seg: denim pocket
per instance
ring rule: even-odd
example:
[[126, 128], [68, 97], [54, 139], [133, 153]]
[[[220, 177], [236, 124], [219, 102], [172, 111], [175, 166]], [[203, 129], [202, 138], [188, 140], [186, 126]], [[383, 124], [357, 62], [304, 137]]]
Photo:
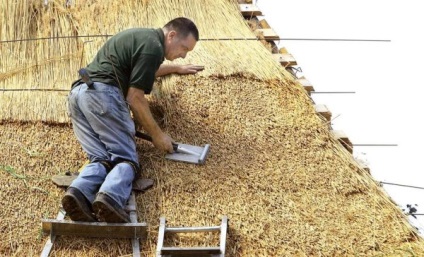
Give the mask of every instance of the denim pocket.
[[110, 103], [109, 91], [107, 90], [97, 90], [99, 89], [91, 90], [89, 89], [85, 91], [85, 100], [87, 105], [87, 109], [91, 112], [98, 115], [104, 115], [108, 113], [108, 111]]

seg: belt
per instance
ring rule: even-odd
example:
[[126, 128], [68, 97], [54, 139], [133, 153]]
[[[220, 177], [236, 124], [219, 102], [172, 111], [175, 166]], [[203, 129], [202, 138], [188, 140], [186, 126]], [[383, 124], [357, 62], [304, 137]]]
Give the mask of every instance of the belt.
[[[81, 78], [74, 82], [71, 87], [71, 90], [80, 85], [85, 83], [86, 85], [87, 83], [88, 88], [94, 90], [94, 83], [89, 76], [87, 70], [83, 68], [78, 71], [78, 72], [81, 77]], [[108, 85], [120, 88], [120, 87], [114, 84], [108, 84]]]

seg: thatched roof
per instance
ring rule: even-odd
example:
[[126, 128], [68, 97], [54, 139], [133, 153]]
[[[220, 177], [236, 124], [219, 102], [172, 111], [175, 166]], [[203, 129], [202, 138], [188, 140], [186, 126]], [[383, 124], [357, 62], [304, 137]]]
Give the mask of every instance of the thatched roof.
[[[211, 152], [204, 167], [169, 161], [149, 144], [139, 140], [139, 156], [144, 170], [143, 177], [154, 179], [156, 185], [146, 193], [137, 195], [139, 220], [149, 223], [148, 238], [142, 245], [142, 256], [154, 256], [157, 241], [159, 217], [165, 215], [170, 225], [184, 226], [216, 225], [223, 214], [230, 218], [227, 249], [227, 256], [387, 256], [424, 255], [424, 245], [404, 216], [367, 172], [358, 167], [351, 155], [332, 138], [327, 124], [315, 112], [311, 101], [303, 89], [271, 56], [268, 50], [256, 40], [241, 41], [201, 41], [184, 62], [203, 64], [207, 69], [200, 74], [188, 76], [172, 76], [158, 80], [155, 94], [150, 98], [153, 110], [163, 129], [178, 141], [194, 145], [211, 144]], [[66, 117], [66, 92], [46, 91], [0, 91], [0, 220], [0, 256], [38, 256], [47, 237], [40, 235], [40, 218], [55, 218], [64, 191], [51, 183], [50, 177], [68, 170], [77, 171], [86, 160]], [[50, 1], [46, 9], [39, 0], [30, 2], [21, 0], [13, 4], [1, 3], [0, 40], [69, 35], [113, 34], [122, 29], [137, 26], [159, 27], [175, 16], [187, 16], [197, 22], [202, 38], [250, 38], [254, 36], [239, 13], [237, 3], [227, 0], [201, 1], [197, 0], [103, 1], [78, 1], [70, 8], [64, 8], [62, 1]], [[76, 71], [90, 60], [106, 38], [90, 37], [1, 43], [0, 88], [9, 89], [45, 88], [67, 89], [76, 77]], [[113, 240], [59, 237], [53, 250], [53, 256], [119, 256], [132, 254], [129, 240]], [[190, 237], [182, 235], [167, 242], [194, 245], [215, 244], [216, 237]]]

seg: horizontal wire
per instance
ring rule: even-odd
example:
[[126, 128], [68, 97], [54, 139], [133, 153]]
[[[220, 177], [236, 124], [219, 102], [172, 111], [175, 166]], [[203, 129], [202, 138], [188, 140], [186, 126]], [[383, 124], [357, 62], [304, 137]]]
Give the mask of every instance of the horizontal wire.
[[6, 40], [0, 41], [0, 43], [23, 42], [26, 41], [37, 41], [42, 40], [61, 39], [67, 39], [76, 38], [74, 39], [80, 38], [99, 37], [110, 37], [114, 35], [104, 34], [98, 34], [96, 35], [88, 35], [70, 36], [65, 36], [49, 37], [31, 38], [22, 39]]
[[[11, 91], [68, 91], [68, 89], [0, 89], [0, 92]], [[323, 94], [337, 94], [352, 93], [352, 94], [357, 92], [312, 92], [310, 93]]]
[[[97, 37], [110, 37], [114, 35], [108, 34], [97, 34], [95, 35], [89, 35], [67, 36], [48, 37], [32, 38], [20, 39], [8, 40], [4, 40], [0, 41], [0, 43], [9, 43], [15, 42], [34, 41], [43, 40], [66, 39], [71, 39]], [[271, 41], [277, 40], [281, 40], [304, 41], [337, 41], [364, 42], [391, 42], [391, 40], [381, 39], [337, 39], [321, 38], [323, 39], [317, 38], [278, 38]], [[267, 40], [263, 38], [254, 38], [200, 38], [199, 41], [232, 41], [259, 40]]]
[[413, 186], [409, 185], [400, 184], [387, 182], [378, 182], [381, 184], [391, 185], [396, 186], [405, 187], [419, 189], [424, 189], [424, 187]]
[[398, 144], [353, 144], [353, 146], [398, 146]]
[[[366, 42], [391, 42], [391, 40], [383, 39], [333, 39], [327, 38], [329, 39], [323, 38], [274, 38], [269, 41], [285, 41], [283, 40], [292, 41], [341, 41]], [[266, 40], [266, 38], [215, 38], [217, 39], [209, 38], [202, 38], [198, 40], [201, 41], [216, 41], [237, 40]]]
[[312, 91], [309, 93], [314, 94], [354, 94], [357, 92], [353, 91]]
[[303, 41], [344, 41], [363, 42], [391, 42], [391, 40], [387, 39], [335, 39], [327, 38], [329, 39], [321, 38], [281, 38], [278, 40], [284, 40]]

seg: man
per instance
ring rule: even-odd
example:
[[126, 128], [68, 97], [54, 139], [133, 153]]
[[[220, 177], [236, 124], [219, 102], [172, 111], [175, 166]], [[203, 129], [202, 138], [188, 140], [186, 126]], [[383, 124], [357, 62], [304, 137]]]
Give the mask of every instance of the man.
[[123, 31], [110, 38], [99, 51], [93, 60], [86, 69], [90, 79], [95, 83], [84, 83], [81, 79], [75, 82], [68, 97], [69, 107], [69, 113], [73, 126], [74, 132], [83, 149], [87, 153], [90, 163], [84, 167], [77, 179], [73, 181], [62, 200], [62, 205], [72, 220], [77, 221], [130, 222], [129, 215], [124, 211], [124, 207], [131, 193], [133, 181], [139, 172], [140, 168], [136, 151], [135, 132], [135, 126], [130, 114], [129, 106], [136, 121], [143, 126], [144, 130], [151, 135], [155, 147], [168, 152], [173, 152], [171, 137], [162, 131], [152, 116], [145, 94], [151, 93], [155, 77], [173, 73], [184, 74], [193, 74], [202, 70], [203, 66], [189, 65], [163, 65], [164, 58], [172, 61], [177, 58], [185, 58], [186, 54], [194, 48], [199, 38], [199, 34], [196, 25], [189, 19], [181, 17], [170, 21], [163, 28], [157, 29], [134, 28]]

